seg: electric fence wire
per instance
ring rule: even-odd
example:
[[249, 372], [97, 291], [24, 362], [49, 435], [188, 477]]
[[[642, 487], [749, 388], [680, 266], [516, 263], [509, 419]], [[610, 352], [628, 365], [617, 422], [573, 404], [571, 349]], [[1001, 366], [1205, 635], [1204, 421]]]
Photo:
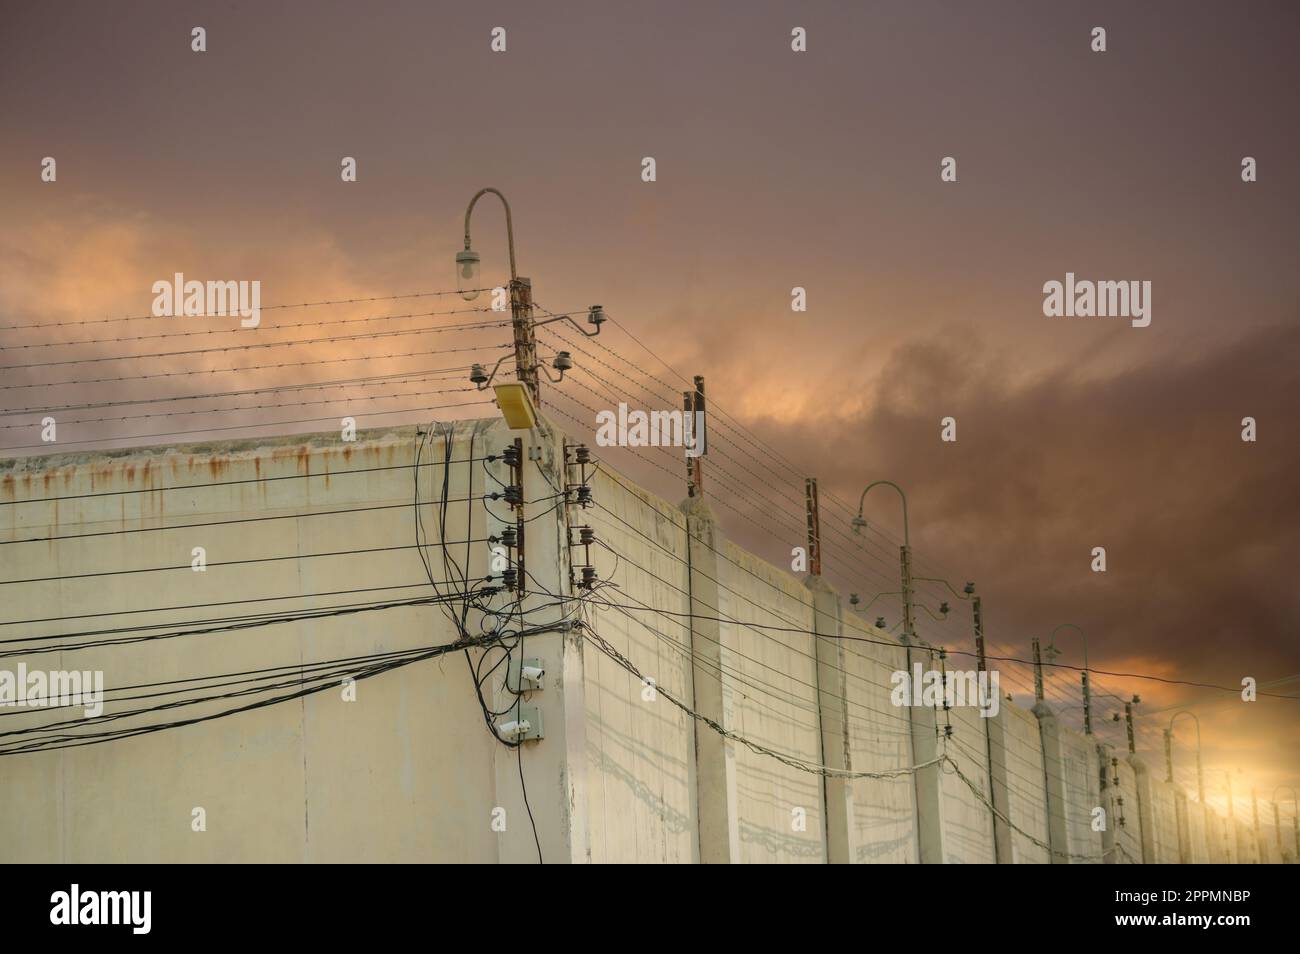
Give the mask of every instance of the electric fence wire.
[[252, 371], [296, 369], [334, 364], [381, 360], [405, 360], [433, 355], [458, 354], [508, 350], [513, 346], [506, 344], [417, 350], [407, 350], [385, 354], [369, 354], [344, 357], [217, 368], [190, 368], [174, 371], [157, 371], [141, 374], [101, 378], [76, 379], [0, 385], [0, 391], [62, 386], [78, 386], [129, 381], [160, 380], [197, 375], [209, 375], [231, 373], [245, 374]]
[[[427, 297], [443, 297], [455, 294], [463, 295], [472, 292], [476, 293], [493, 290], [488, 288], [461, 290], [443, 290], [379, 296], [322, 300], [261, 306], [260, 311], [269, 311], [350, 304], [356, 304]], [[142, 320], [155, 320], [174, 321], [175, 317], [152, 314], [54, 322], [41, 322], [0, 326], [0, 331], [21, 330], [45, 330], [53, 328], [106, 324]]]
[[429, 368], [378, 375], [367, 375], [323, 381], [267, 385], [260, 387], [186, 394], [98, 401], [70, 404], [20, 407], [0, 410], [0, 417], [15, 416], [28, 413], [44, 414], [69, 410], [86, 410], [113, 407], [138, 406], [196, 400], [200, 400], [312, 390], [354, 387], [372, 387], [417, 381], [463, 380], [471, 365], [440, 368]]
[[[787, 478], [767, 463], [768, 459], [776, 460], [799, 482], [807, 476], [772, 447], [762, 442], [715, 402], [711, 402], [710, 407], [717, 413], [718, 423], [723, 429], [736, 435], [739, 443], [744, 443], [755, 452], [751, 456], [756, 466], [768, 471], [778, 482]], [[592, 339], [587, 342], [602, 349], [613, 358], [626, 365], [626, 369], [617, 369], [588, 350], [580, 343], [566, 337], [554, 329], [546, 328], [590, 359], [616, 374], [639, 381], [647, 393], [656, 393], [644, 385], [643, 380], [648, 377], [670, 392], [674, 390], [673, 386], [652, 374], [611, 347], [598, 340]], [[648, 347], [621, 322], [611, 321], [620, 331], [693, 390], [694, 384]], [[851, 537], [834, 523], [827, 523], [832, 532], [844, 538], [850, 544], [864, 550], [867, 544], [875, 545], [873, 540]], [[854, 513], [842, 502], [827, 492], [826, 497], [832, 504], [841, 508], [847, 516]], [[916, 567], [921, 570], [927, 565], [919, 555], [916, 559]], [[931, 571], [930, 576], [942, 578], [948, 574]], [[797, 516], [798, 491], [793, 496]], [[722, 453], [739, 465], [739, 459]], [[656, 394], [657, 399], [662, 399], [662, 394]]]
[[[82, 345], [120, 344], [128, 342], [230, 334], [248, 335], [249, 329], [236, 326], [203, 330], [161, 332], [156, 334], [89, 339], [68, 339], [21, 344], [6, 343], [5, 351], [21, 352], [44, 348], [67, 347]], [[284, 324], [261, 325], [257, 330], [280, 331], [312, 327], [326, 327], [336, 325], [354, 325], [471, 313], [484, 313], [492, 309], [482, 307], [376, 316], [364, 318], [335, 319]], [[508, 326], [508, 321], [489, 319], [478, 321], [435, 326], [437, 331], [447, 331]], [[103, 360], [121, 360], [159, 356], [130, 354]], [[297, 343], [319, 343], [309, 339]], [[41, 365], [20, 365], [15, 368], [31, 367]], [[65, 363], [80, 363], [75, 360]]]

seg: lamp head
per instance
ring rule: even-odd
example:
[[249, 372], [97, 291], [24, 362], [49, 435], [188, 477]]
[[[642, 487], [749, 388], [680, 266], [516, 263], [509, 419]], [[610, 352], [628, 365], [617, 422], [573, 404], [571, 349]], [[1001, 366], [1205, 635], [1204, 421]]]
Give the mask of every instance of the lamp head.
[[471, 301], [478, 297], [479, 293], [480, 256], [469, 247], [457, 253], [456, 258], [458, 286], [462, 298], [467, 301]]

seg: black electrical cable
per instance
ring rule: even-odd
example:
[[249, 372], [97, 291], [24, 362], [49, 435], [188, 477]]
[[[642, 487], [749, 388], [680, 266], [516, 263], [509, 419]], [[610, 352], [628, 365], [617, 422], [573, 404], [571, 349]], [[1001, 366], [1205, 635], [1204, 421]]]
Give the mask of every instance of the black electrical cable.
[[[0, 748], [0, 756], [36, 751], [47, 751], [102, 743], [200, 723], [301, 698], [333, 687], [333, 682], [311, 686], [273, 698], [203, 716], [130, 729], [121, 729], [108, 732], [62, 738], [13, 748]], [[456, 642], [433, 648], [417, 656], [391, 662], [359, 672], [354, 678], [358, 681], [420, 661], [440, 656], [464, 647], [461, 642]], [[173, 705], [159, 705], [148, 711], [159, 711], [176, 707]], [[487, 644], [491, 640], [475, 638], [473, 644]], [[224, 698], [234, 698], [244, 693], [225, 694]]]
[[161, 633], [104, 640], [96, 640], [80, 644], [61, 644], [0, 652], [0, 658], [55, 652], [102, 648], [107, 646], [124, 645], [182, 637], [234, 631], [294, 622], [306, 619], [320, 619], [410, 606], [437, 605], [454, 597], [449, 593], [409, 600], [363, 604], [347, 607], [306, 610], [275, 615], [268, 614], [255, 617], [237, 618], [227, 623], [194, 629], [181, 629]]
[[[414, 549], [409, 545], [393, 545], [384, 547], [362, 548], [306, 554], [289, 554], [270, 557], [223, 561], [205, 564], [209, 569], [219, 567], [343, 556], [348, 556], [367, 553], [390, 552]], [[49, 582], [147, 573], [183, 570], [193, 570], [192, 563], [179, 566], [149, 567], [107, 571], [99, 571], [77, 574], [69, 574], [38, 578], [26, 578], [15, 580], [0, 580], [0, 586], [33, 583]]]
[[[357, 588], [311, 593], [298, 593], [285, 595], [201, 603], [181, 604], [124, 610], [107, 610], [102, 612], [38, 618], [0, 621], [0, 626], [29, 625], [35, 623], [58, 622], [118, 616], [123, 616], [236, 605], [277, 602], [290, 600], [371, 592], [417, 588], [427, 586], [426, 581], [417, 583]], [[157, 625], [175, 625], [173, 623]]]
[[[406, 600], [380, 601], [330, 604], [323, 606], [303, 607], [281, 611], [248, 612], [230, 616], [180, 620], [87, 630], [30, 635], [0, 639], [0, 647], [12, 644], [37, 643], [52, 640], [141, 632], [178, 627], [202, 626], [265, 619], [279, 619], [297, 615], [360, 607], [396, 607], [406, 605], [422, 605], [427, 602], [447, 598], [442, 595], [435, 595]], [[32, 649], [28, 650], [0, 652], [0, 656], [18, 654], [23, 651], [39, 652], [54, 650]], [[324, 594], [301, 594], [299, 598], [310, 598]], [[80, 646], [65, 647], [73, 649], [84, 648]], [[89, 642], [86, 646], [99, 645]]]

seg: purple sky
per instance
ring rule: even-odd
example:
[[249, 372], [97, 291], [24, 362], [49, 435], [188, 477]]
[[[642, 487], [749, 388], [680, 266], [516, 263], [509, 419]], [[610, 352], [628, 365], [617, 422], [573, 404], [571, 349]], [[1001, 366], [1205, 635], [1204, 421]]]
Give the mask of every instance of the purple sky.
[[[1246, 674], [1300, 695], [1296, 568], [1300, 561], [1297, 209], [1297, 9], [1293, 4], [791, 3], [497, 3], [483, 5], [418, 3], [6, 4], [0, 37], [0, 325], [42, 323], [48, 329], [0, 332], [3, 366], [338, 334], [284, 329], [295, 322], [465, 307], [454, 298], [267, 313], [258, 331], [123, 342], [182, 329], [166, 319], [75, 328], [53, 323], [148, 313], [153, 281], [169, 277], [261, 280], [264, 305], [450, 288], [465, 201], [483, 184], [502, 188], [513, 204], [520, 267], [544, 307], [569, 311], [596, 302], [682, 373], [706, 375], [710, 398], [843, 500], [882, 476], [908, 489], [917, 558], [954, 581], [978, 580], [994, 638], [1020, 651], [1062, 621], [1087, 629], [1094, 666], [1234, 685]], [[149, 380], [141, 373], [269, 364], [267, 352], [253, 351], [0, 371], [0, 403], [0, 410], [171, 395], [439, 366], [436, 356]], [[1206, 727], [1207, 765], [1246, 767], [1262, 789], [1293, 781], [1300, 754], [1296, 701], [1237, 702], [1234, 697], [1111, 678], [1111, 689], [1141, 692], [1149, 710], [1194, 701]], [[802, 483], [792, 471], [751, 462], [753, 448], [718, 430], [713, 490], [737, 509], [717, 508], [728, 535], [776, 562], [800, 542]], [[1042, 285], [1069, 272], [1084, 278], [1152, 282], [1152, 321], [1044, 317]], [[320, 405], [297, 414], [248, 411], [65, 425], [70, 442], [337, 414]], [[277, 348], [277, 362], [505, 343], [504, 331]], [[863, 565], [828, 556], [828, 573], [842, 589], [874, 594], [891, 580], [897, 504], [883, 495], [868, 507], [892, 534]], [[614, 326], [603, 339], [634, 402], [681, 385]], [[588, 424], [602, 382], [619, 376], [574, 351], [581, 369], [546, 399]], [[489, 280], [505, 277], [501, 211], [482, 204], [474, 225]], [[39, 412], [0, 418], [2, 454], [32, 453]], [[636, 478], [673, 500], [684, 487], [664, 471], [627, 463]], [[966, 647], [965, 615], [927, 635]], [[1108, 573], [1089, 571], [1091, 547], [1107, 547]], [[808, 313], [790, 312], [791, 287], [808, 289]], [[359, 181], [340, 182], [341, 157], [357, 157]], [[943, 416], [958, 419], [957, 443], [939, 442]], [[39, 181], [42, 157], [57, 158], [58, 182]], [[808, 52], [790, 51], [791, 27], [807, 28]], [[1258, 159], [1258, 182], [1241, 182], [1241, 157]], [[1242, 417], [1258, 419], [1259, 441], [1239, 440]], [[957, 158], [958, 182], [940, 182], [942, 157]], [[1107, 53], [1090, 52], [1092, 27], [1107, 28]], [[206, 27], [208, 52], [191, 52], [190, 29]], [[507, 52], [489, 50], [492, 27], [507, 28]], [[657, 182], [640, 181], [642, 157], [657, 159]], [[75, 386], [47, 382], [135, 376], [134, 380]]]

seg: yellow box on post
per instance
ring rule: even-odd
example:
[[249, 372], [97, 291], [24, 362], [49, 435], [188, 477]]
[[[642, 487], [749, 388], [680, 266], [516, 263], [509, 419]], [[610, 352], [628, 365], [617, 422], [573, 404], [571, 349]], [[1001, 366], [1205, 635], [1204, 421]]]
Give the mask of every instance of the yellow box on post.
[[530, 430], [536, 426], [536, 411], [526, 386], [518, 381], [493, 385], [497, 404], [509, 428], [513, 430]]

